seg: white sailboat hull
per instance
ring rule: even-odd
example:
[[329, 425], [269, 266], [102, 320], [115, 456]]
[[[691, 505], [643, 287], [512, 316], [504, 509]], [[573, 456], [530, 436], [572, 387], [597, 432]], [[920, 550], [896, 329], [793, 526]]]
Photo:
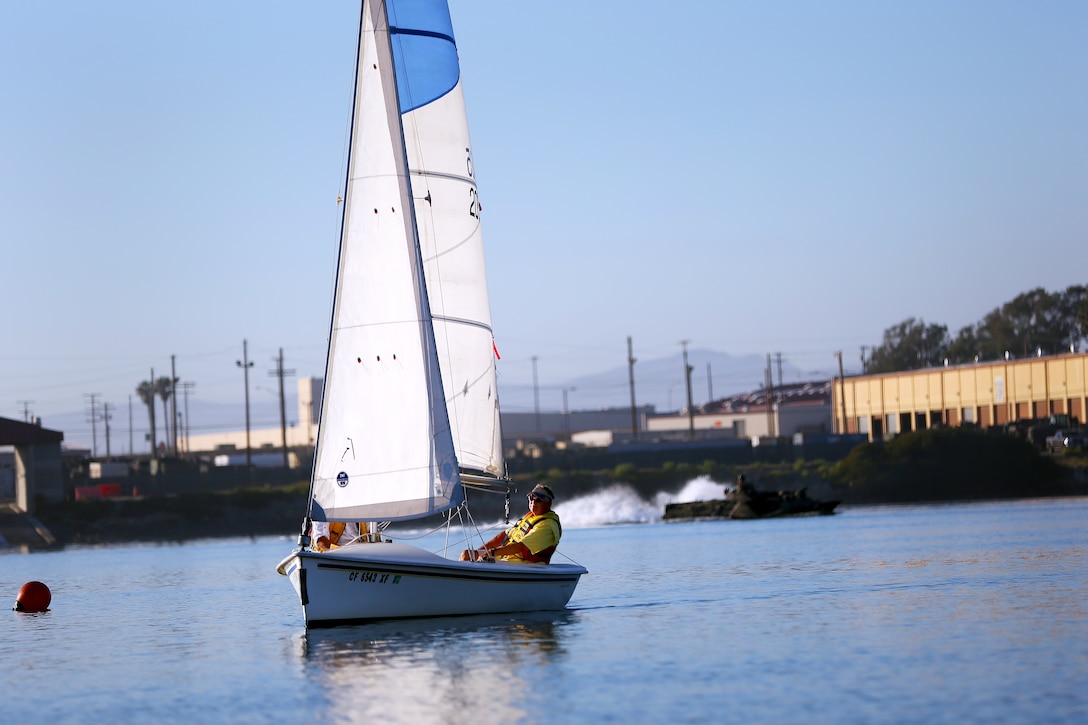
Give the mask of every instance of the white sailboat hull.
[[409, 545], [392, 543], [356, 543], [325, 553], [297, 550], [282, 561], [277, 570], [289, 577], [300, 599], [307, 626], [320, 626], [383, 619], [536, 611], [563, 609], [569, 601], [585, 568], [574, 564], [545, 564], [465, 562], [450, 560]]

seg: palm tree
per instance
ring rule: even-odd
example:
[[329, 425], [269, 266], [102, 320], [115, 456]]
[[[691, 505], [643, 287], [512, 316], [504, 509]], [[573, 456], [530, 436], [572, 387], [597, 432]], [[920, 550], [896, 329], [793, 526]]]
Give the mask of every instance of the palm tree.
[[150, 381], [145, 380], [140, 382], [136, 390], [140, 399], [148, 408], [150, 425], [151, 445], [152, 456], [155, 454], [156, 446], [156, 434], [154, 406], [156, 391], [154, 384]]
[[[169, 378], [164, 376], [159, 378], [155, 381], [154, 388], [155, 393], [161, 398], [164, 409], [164, 436], [169, 439], [171, 430], [170, 421], [170, 416], [167, 404], [173, 390], [174, 381]], [[168, 444], [167, 451], [172, 450], [173, 446]]]

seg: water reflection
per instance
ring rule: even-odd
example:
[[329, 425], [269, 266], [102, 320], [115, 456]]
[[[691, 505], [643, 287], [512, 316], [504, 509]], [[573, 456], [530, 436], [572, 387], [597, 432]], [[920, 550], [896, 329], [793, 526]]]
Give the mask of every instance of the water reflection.
[[546, 679], [545, 672], [568, 657], [565, 643], [580, 615], [566, 611], [393, 621], [305, 631], [296, 638], [297, 653], [309, 679], [324, 692], [330, 712], [354, 722], [377, 717], [390, 721], [470, 720], [484, 722], [508, 721], [525, 717], [530, 703], [517, 694]]

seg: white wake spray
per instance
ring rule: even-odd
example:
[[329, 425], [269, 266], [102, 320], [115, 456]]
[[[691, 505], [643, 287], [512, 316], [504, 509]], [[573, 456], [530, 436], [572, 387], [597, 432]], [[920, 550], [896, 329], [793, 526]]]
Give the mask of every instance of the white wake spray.
[[678, 493], [659, 492], [649, 501], [641, 498], [633, 488], [623, 483], [617, 483], [590, 494], [558, 504], [555, 508], [564, 526], [572, 528], [631, 523], [654, 523], [662, 520], [666, 504], [680, 502], [720, 499], [724, 494], [724, 486], [704, 476], [688, 481]]

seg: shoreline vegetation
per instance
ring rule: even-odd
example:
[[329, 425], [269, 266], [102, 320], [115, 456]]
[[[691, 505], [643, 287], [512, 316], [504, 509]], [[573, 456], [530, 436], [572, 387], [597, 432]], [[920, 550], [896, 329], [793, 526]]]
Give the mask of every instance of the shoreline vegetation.
[[[841, 500], [843, 505], [903, 504], [1088, 495], [1088, 455], [1069, 453], [1056, 458], [1039, 453], [1031, 444], [1017, 438], [964, 428], [948, 428], [904, 434], [886, 442], [860, 444], [839, 462], [797, 460], [789, 463], [731, 465], [708, 461], [700, 465], [667, 463], [656, 469], [641, 469], [626, 463], [607, 471], [549, 469], [517, 476], [509, 510], [512, 517], [521, 515], [519, 496], [541, 481], [553, 487], [562, 502], [623, 485], [633, 489], [643, 500], [652, 501], [658, 493], [678, 493], [689, 481], [704, 475], [726, 488], [742, 473], [759, 491], [806, 489], [813, 498]], [[145, 542], [165, 544], [205, 538], [280, 535], [293, 540], [300, 530], [309, 484], [303, 481], [286, 485], [257, 485], [225, 492], [199, 491], [170, 495], [40, 503], [35, 515], [57, 540], [54, 546]], [[476, 522], [500, 520], [504, 515], [505, 496], [469, 492]], [[416, 523], [438, 525], [440, 516]]]

